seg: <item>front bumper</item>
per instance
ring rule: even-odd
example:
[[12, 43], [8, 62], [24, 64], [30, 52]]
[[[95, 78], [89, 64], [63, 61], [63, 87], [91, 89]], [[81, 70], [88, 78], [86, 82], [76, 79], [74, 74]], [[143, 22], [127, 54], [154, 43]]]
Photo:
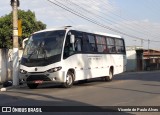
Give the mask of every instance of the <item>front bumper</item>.
[[50, 72], [30, 72], [29, 74], [29, 72], [25, 74], [19, 73], [19, 77], [22, 82], [28, 82], [26, 83], [34, 82], [34, 83], [39, 81], [44, 83], [47, 82], [53, 82], [64, 83], [65, 81], [65, 72], [61, 71], [57, 71], [59, 72], [48, 73]]

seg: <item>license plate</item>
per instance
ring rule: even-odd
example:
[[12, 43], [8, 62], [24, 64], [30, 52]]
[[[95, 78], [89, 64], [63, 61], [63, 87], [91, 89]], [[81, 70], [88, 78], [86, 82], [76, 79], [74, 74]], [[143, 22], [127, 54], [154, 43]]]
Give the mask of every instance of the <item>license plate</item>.
[[41, 80], [38, 80], [34, 81], [34, 83], [37, 83], [40, 84], [44, 82]]

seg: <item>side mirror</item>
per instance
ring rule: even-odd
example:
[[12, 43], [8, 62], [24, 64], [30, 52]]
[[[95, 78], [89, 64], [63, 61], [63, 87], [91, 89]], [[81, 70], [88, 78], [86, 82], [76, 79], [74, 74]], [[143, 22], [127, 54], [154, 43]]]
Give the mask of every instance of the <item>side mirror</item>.
[[73, 44], [75, 43], [75, 36], [74, 35], [70, 35], [70, 43]]
[[22, 43], [22, 47], [24, 50], [26, 43], [27, 45], [28, 39], [29, 38], [25, 38]]

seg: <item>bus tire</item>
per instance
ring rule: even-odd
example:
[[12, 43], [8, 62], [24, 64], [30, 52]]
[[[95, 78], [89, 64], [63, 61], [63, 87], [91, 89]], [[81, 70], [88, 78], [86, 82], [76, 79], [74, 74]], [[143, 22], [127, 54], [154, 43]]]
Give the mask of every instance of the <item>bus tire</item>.
[[69, 88], [73, 86], [74, 78], [74, 74], [70, 71], [68, 71], [66, 76], [66, 80], [64, 84], [63, 83], [64, 88]]
[[112, 81], [114, 75], [113, 74], [113, 69], [110, 69], [109, 72], [109, 76], [105, 76], [104, 79], [106, 81]]
[[38, 84], [32, 83], [27, 83], [27, 86], [31, 89], [36, 89], [38, 86]]

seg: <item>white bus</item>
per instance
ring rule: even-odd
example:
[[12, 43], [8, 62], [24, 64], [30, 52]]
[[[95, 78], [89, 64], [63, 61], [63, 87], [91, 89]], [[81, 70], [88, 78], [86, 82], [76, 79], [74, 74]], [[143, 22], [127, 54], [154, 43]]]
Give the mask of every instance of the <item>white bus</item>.
[[64, 87], [68, 88], [72, 86], [74, 81], [84, 80], [94, 78], [101, 77], [107, 81], [111, 81], [114, 75], [124, 72], [126, 69], [126, 57], [125, 44], [124, 39], [119, 36], [106, 34], [83, 31], [78, 30], [71, 27], [63, 27], [65, 28], [52, 29], [48, 30], [44, 30], [34, 33], [29, 39], [25, 47], [23, 55], [21, 59], [20, 70], [20, 79], [25, 82], [26, 82], [29, 88], [36, 88], [40, 83], [51, 82], [56, 82], [63, 83]]

